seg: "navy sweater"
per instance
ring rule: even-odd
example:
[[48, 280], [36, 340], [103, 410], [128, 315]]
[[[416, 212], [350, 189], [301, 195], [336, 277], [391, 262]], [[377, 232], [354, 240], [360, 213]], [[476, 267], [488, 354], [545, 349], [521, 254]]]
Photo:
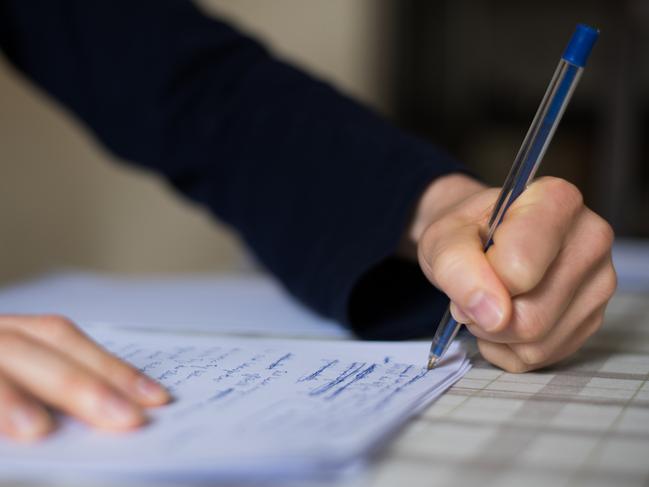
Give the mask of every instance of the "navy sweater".
[[360, 337], [384, 339], [408, 338], [432, 333], [447, 300], [427, 282], [416, 265], [393, 256], [421, 192], [437, 176], [463, 170], [439, 149], [400, 131], [328, 85], [272, 57], [261, 45], [221, 22], [203, 15], [190, 1], [177, 0], [0, 0], [0, 48], [17, 68], [81, 120], [111, 152], [125, 160], [163, 174], [173, 187], [236, 229], [260, 260], [296, 297], [320, 313], [349, 325]]

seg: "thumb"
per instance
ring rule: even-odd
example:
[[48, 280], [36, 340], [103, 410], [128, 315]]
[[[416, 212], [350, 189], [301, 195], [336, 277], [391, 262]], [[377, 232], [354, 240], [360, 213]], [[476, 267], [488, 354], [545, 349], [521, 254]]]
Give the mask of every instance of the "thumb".
[[458, 218], [447, 217], [429, 227], [421, 237], [418, 248], [418, 257], [420, 266], [428, 279], [451, 299], [455, 318], [461, 322], [469, 321], [488, 332], [501, 331], [509, 321], [512, 305], [509, 293], [491, 266], [484, 253], [479, 224]]

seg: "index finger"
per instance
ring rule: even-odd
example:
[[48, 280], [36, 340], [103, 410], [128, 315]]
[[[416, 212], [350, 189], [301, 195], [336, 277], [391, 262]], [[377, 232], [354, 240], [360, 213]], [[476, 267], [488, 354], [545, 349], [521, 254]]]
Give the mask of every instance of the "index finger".
[[0, 328], [24, 333], [35, 339], [43, 342], [67, 357], [83, 365], [140, 405], [145, 406], [155, 406], [167, 403], [171, 398], [163, 387], [103, 348], [86, 335], [70, 321], [63, 317], [54, 315], [28, 316], [0, 316]]
[[496, 193], [490, 192], [474, 198], [468, 211], [452, 215], [433, 224], [422, 235], [418, 248], [420, 265], [427, 278], [450, 298], [474, 322], [486, 330], [495, 331], [502, 329], [508, 321], [511, 313], [511, 300], [508, 292], [489, 262], [484, 252], [482, 235], [484, 218], [471, 214], [474, 207], [483, 209], [488, 206], [487, 199], [491, 202]]

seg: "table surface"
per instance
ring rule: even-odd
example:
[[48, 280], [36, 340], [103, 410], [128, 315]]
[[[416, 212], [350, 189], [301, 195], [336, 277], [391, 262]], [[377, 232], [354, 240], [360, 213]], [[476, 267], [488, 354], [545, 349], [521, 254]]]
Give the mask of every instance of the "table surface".
[[518, 375], [506, 373], [489, 365], [478, 355], [474, 356], [472, 370], [428, 409], [408, 424], [394, 440], [379, 453], [365, 473], [338, 483], [336, 487], [409, 487], [446, 485], [553, 486], [571, 485], [606, 486], [649, 486], [649, 312], [649, 294], [618, 294], [611, 302], [603, 328], [574, 358], [556, 369]]

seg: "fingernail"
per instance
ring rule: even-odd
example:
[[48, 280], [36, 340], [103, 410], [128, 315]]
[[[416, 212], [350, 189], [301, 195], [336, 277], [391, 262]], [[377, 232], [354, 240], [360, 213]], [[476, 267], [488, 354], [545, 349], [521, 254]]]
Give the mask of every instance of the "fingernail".
[[495, 297], [483, 291], [476, 291], [469, 300], [467, 307], [465, 309], [471, 318], [473, 322], [482, 328], [487, 331], [492, 331], [498, 328], [502, 320], [504, 314]]
[[138, 393], [142, 398], [155, 403], [163, 402], [169, 399], [169, 396], [166, 390], [159, 384], [145, 377], [139, 377], [136, 383], [136, 389]]
[[471, 318], [464, 312], [454, 303], [452, 302], [450, 306], [451, 314], [456, 321], [463, 324], [471, 323]]
[[10, 414], [10, 420], [17, 433], [22, 437], [30, 438], [37, 436], [47, 429], [47, 418], [44, 417], [42, 413], [31, 407], [23, 407], [25, 406], [14, 409]]
[[142, 416], [138, 410], [126, 400], [116, 396], [112, 396], [103, 400], [99, 405], [100, 412], [104, 417], [113, 422], [121, 424], [132, 424], [141, 421]]

